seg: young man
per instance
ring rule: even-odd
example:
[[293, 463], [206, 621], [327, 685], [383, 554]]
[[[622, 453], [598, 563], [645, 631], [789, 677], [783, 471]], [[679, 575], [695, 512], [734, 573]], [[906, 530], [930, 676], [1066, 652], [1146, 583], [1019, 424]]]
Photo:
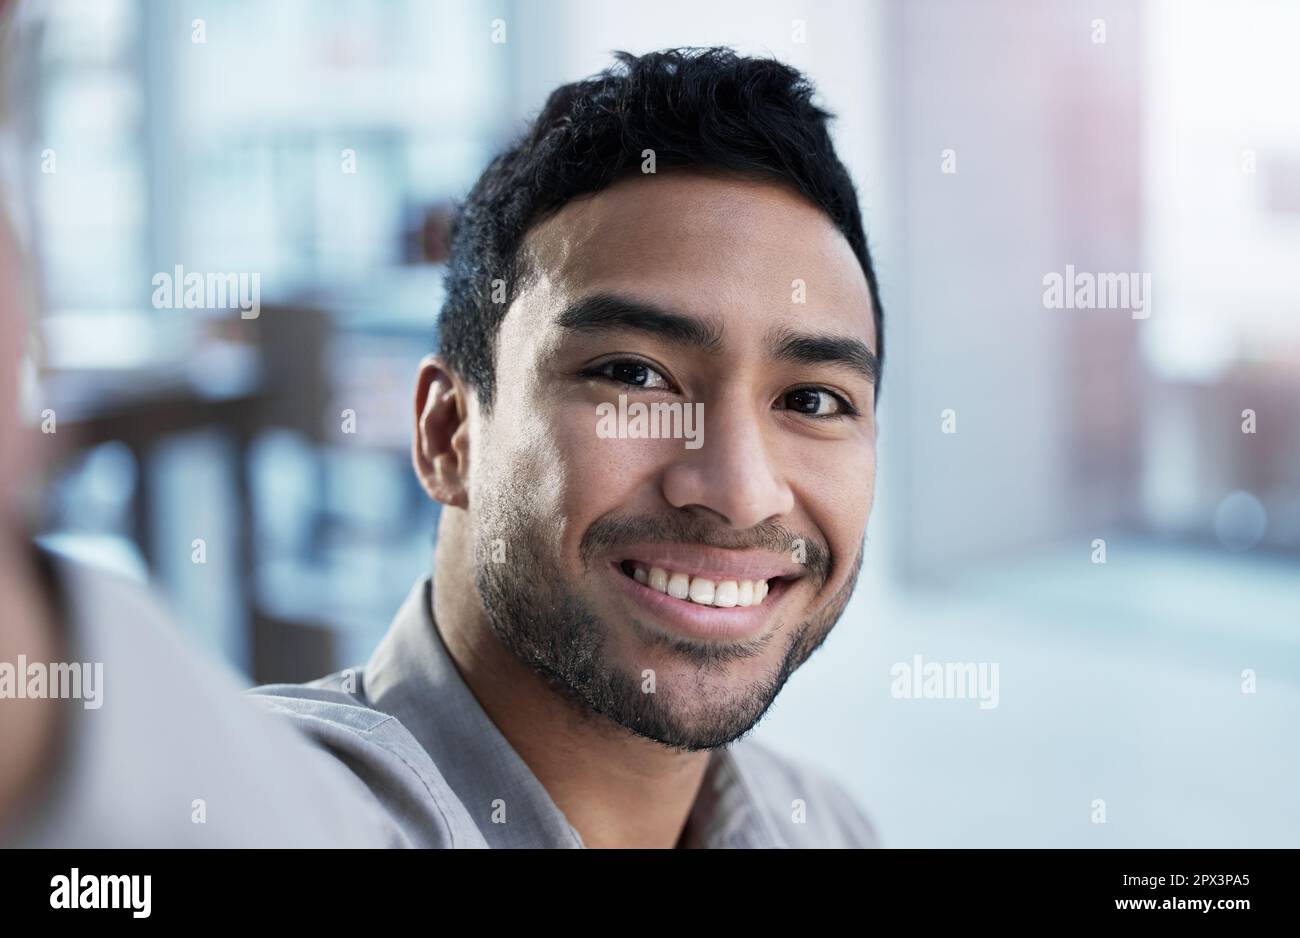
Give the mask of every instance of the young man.
[[457, 216], [439, 350], [422, 364], [415, 394], [413, 465], [427, 493], [443, 505], [432, 577], [417, 584], [369, 664], [303, 685], [274, 685], [253, 690], [365, 780], [406, 843], [434, 846], [867, 846], [876, 843], [871, 826], [840, 786], [745, 739], [787, 680], [827, 637], [855, 588], [873, 496], [882, 314], [855, 193], [803, 76], [777, 62], [710, 48], [627, 56], [601, 75], [557, 89], [521, 141], [491, 162]]

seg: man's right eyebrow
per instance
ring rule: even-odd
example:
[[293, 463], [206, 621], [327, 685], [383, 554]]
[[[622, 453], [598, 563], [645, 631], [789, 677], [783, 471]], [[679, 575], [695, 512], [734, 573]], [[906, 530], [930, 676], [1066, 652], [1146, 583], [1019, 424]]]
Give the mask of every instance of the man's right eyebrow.
[[716, 354], [721, 352], [723, 344], [722, 329], [715, 324], [699, 318], [664, 308], [652, 303], [610, 293], [597, 293], [578, 299], [564, 309], [556, 319], [556, 325], [565, 330], [580, 332], [596, 332], [610, 330], [634, 330], [677, 344]]

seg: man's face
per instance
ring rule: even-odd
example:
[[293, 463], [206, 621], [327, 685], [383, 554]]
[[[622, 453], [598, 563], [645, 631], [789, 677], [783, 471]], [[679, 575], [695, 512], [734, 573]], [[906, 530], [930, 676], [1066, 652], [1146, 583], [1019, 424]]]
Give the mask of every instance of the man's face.
[[[632, 178], [568, 205], [529, 232], [523, 248], [537, 277], [522, 289], [502, 323], [496, 355], [496, 389], [490, 416], [475, 418], [471, 435], [469, 497], [477, 585], [493, 628], [512, 651], [596, 711], [636, 733], [682, 749], [716, 748], [742, 735], [758, 721], [790, 675], [825, 638], [846, 605], [857, 577], [875, 481], [874, 329], [869, 288], [848, 242], [817, 208], [781, 185], [726, 176], [678, 172]], [[637, 405], [680, 405], [660, 409], [637, 425]]]

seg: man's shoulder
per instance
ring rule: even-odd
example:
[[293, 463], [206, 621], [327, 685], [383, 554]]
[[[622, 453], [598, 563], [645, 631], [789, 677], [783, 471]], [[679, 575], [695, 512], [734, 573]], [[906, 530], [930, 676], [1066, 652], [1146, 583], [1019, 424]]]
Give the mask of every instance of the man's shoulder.
[[289, 721], [313, 743], [349, 767], [367, 786], [393, 818], [413, 845], [429, 847], [480, 847], [486, 845], [467, 816], [466, 809], [424, 747], [397, 718], [374, 707], [360, 690], [362, 677], [360, 668], [341, 671], [309, 682], [259, 685], [244, 692], [264, 709]]
[[283, 713], [307, 722], [317, 720], [362, 733], [387, 733], [403, 729], [396, 719], [372, 706], [356, 688], [361, 680], [361, 668], [343, 670], [305, 683], [277, 683], [258, 685], [245, 692], [266, 709]]
[[739, 784], [746, 786], [748, 796], [762, 807], [785, 843], [791, 847], [878, 848], [881, 842], [874, 824], [845, 786], [825, 770], [784, 754], [769, 745], [748, 737], [728, 745], [727, 749], [739, 771]]
[[393, 759], [406, 763], [418, 771], [427, 768], [433, 773], [437, 772], [426, 752], [406, 727], [395, 717], [376, 708], [357, 690], [361, 677], [361, 669], [347, 669], [309, 682], [264, 684], [247, 689], [245, 694], [266, 710], [287, 719], [316, 743], [339, 755], [359, 756], [365, 761]]

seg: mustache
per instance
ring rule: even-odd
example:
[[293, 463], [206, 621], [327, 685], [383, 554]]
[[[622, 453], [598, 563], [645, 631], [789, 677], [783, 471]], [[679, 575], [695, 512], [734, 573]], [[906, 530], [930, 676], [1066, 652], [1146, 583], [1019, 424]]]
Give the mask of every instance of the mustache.
[[764, 522], [742, 531], [723, 527], [693, 514], [675, 514], [666, 516], [641, 515], [598, 519], [586, 530], [579, 545], [579, 554], [585, 568], [589, 569], [596, 555], [627, 544], [649, 541], [654, 542], [691, 544], [731, 550], [760, 550], [793, 556], [801, 547], [804, 555], [803, 564], [820, 584], [830, 577], [831, 560], [829, 550], [817, 539], [804, 536], [776, 522]]

